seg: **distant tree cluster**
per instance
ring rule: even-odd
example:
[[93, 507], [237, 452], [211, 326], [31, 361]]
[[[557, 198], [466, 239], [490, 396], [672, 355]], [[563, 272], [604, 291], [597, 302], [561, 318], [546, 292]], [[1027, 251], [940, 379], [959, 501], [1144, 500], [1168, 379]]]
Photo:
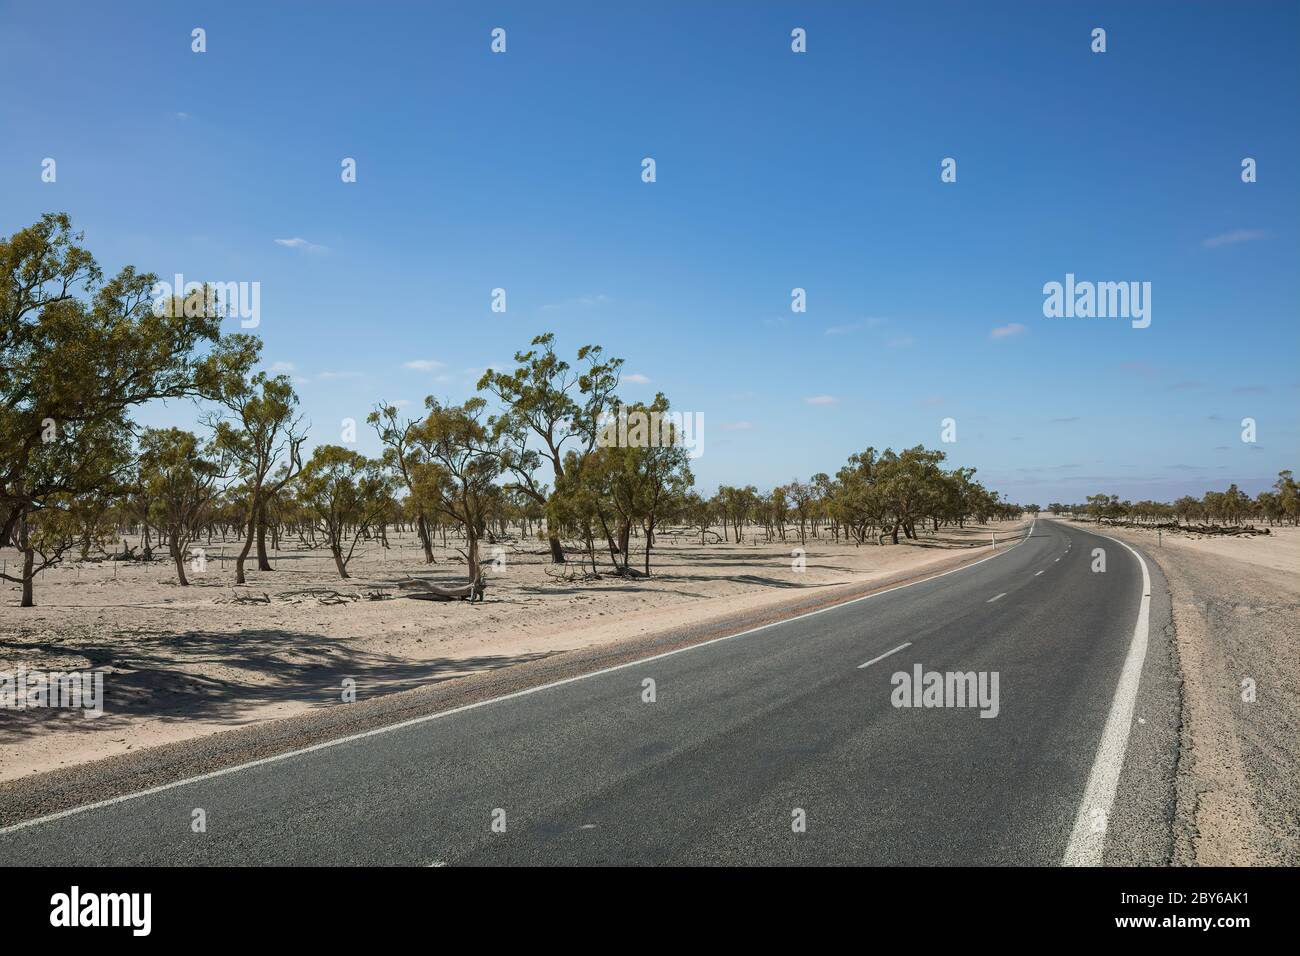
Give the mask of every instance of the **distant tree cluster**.
[[[107, 281], [66, 214], [51, 214], [0, 242], [0, 545], [18, 549], [18, 566], [0, 576], [21, 586], [23, 607], [33, 605], [35, 577], [73, 552], [82, 558], [153, 559], [154, 546], [165, 548], [183, 587], [191, 548], [233, 534], [241, 544], [234, 558], [236, 583], [247, 583], [250, 560], [260, 573], [274, 570], [270, 557], [286, 536], [329, 552], [342, 579], [361, 541], [387, 546], [388, 529], [415, 531], [426, 562], [434, 562], [434, 538], [456, 538], [472, 582], [482, 578], [482, 545], [519, 533], [546, 541], [551, 560], [627, 576], [648, 575], [657, 538], [669, 525], [740, 542], [755, 528], [769, 541], [826, 534], [858, 544], [913, 539], [928, 529], [1018, 516], [1022, 511], [973, 480], [974, 468], [943, 469], [944, 453], [918, 448], [855, 453], [833, 477], [823, 473], [761, 493], [754, 487], [721, 486], [711, 498], [695, 492], [688, 451], [670, 424], [666, 441], [624, 445], [600, 440], [613, 413], [670, 421], [670, 405], [661, 392], [649, 403], [624, 404], [617, 396], [623, 362], [593, 344], [581, 347], [573, 366], [555, 352], [553, 334], [538, 335], [509, 370], [488, 370], [476, 385], [480, 394], [456, 406], [427, 397], [422, 413], [408, 418], [382, 400], [367, 417], [384, 450], [376, 460], [340, 445], [320, 445], [305, 457], [307, 431], [290, 378], [257, 370], [262, 342], [252, 335], [224, 333], [206, 290], [158, 304], [152, 298], [156, 277], [127, 267]], [[140, 406], [162, 398], [200, 401], [202, 431], [141, 428], [131, 415]]]
[[1253, 498], [1241, 491], [1234, 482], [1224, 491], [1208, 491], [1200, 498], [1184, 496], [1171, 503], [1146, 500], [1137, 502], [1121, 500], [1115, 495], [1099, 494], [1088, 496], [1084, 504], [1051, 503], [1048, 510], [1055, 515], [1065, 514], [1095, 521], [1130, 521], [1143, 524], [1174, 523], [1182, 525], [1206, 524], [1240, 525], [1246, 522], [1266, 522], [1269, 526], [1300, 525], [1300, 491], [1290, 469], [1281, 471], [1271, 490], [1262, 491]]
[[916, 540], [919, 528], [937, 532], [947, 524], [963, 528], [968, 521], [983, 523], [993, 518], [1012, 519], [1024, 513], [1020, 506], [1005, 502], [974, 479], [975, 468], [943, 469], [945, 453], [920, 446], [895, 453], [891, 448], [879, 454], [873, 447], [852, 455], [833, 478], [824, 473], [816, 474], [806, 483], [797, 480], [761, 495], [755, 487], [722, 486], [711, 500], [692, 502], [692, 525], [703, 528], [716, 522], [739, 542], [748, 523], [761, 526], [767, 540], [787, 540], [787, 527], [797, 527], [801, 544], [806, 541], [809, 529], [860, 544], [870, 541], [899, 543], [901, 536]]

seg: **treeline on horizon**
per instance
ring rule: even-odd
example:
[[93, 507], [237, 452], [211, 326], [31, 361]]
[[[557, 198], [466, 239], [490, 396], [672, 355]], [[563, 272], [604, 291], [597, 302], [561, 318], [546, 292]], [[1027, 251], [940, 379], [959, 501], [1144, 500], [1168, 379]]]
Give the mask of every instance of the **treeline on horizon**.
[[[1271, 526], [1286, 525], [1300, 525], [1300, 487], [1295, 480], [1291, 469], [1281, 470], [1271, 489], [1262, 491], [1253, 498], [1242, 492], [1234, 482], [1224, 491], [1208, 491], [1200, 498], [1184, 495], [1171, 503], [1148, 500], [1134, 502], [1105, 494], [1090, 495], [1083, 504], [1050, 503], [1048, 509], [1053, 515], [1065, 514], [1097, 520], [1124, 520], [1146, 523], [1174, 522], [1189, 525], [1198, 523], [1239, 525], [1247, 521], [1265, 521]], [[1029, 505], [1026, 510], [1038, 512], [1038, 505]]]
[[[307, 433], [290, 377], [258, 371], [262, 341], [246, 333], [223, 333], [206, 289], [156, 305], [152, 297], [156, 276], [127, 267], [107, 280], [66, 214], [49, 214], [0, 242], [0, 545], [18, 549], [18, 567], [0, 572], [2, 580], [22, 585], [21, 606], [33, 606], [35, 577], [71, 552], [83, 559], [137, 557], [123, 534], [139, 532], [141, 559], [165, 544], [183, 586], [192, 546], [232, 532], [242, 544], [234, 559], [236, 583], [245, 584], [251, 559], [259, 571], [273, 571], [269, 556], [287, 534], [329, 551], [342, 578], [360, 541], [387, 543], [387, 528], [413, 529], [430, 564], [435, 537], [458, 536], [470, 581], [481, 580], [480, 542], [508, 536], [511, 526], [547, 541], [552, 562], [563, 564], [573, 558], [596, 574], [606, 552], [612, 574], [648, 575], [657, 533], [670, 524], [740, 542], [749, 526], [760, 526], [768, 540], [828, 532], [838, 541], [894, 543], [940, 527], [1019, 516], [1023, 510], [980, 485], [972, 468], [946, 469], [944, 452], [922, 448], [855, 453], [833, 476], [823, 473], [761, 493], [753, 486], [722, 486], [710, 497], [695, 491], [689, 453], [677, 439], [630, 448], [597, 441], [612, 410], [665, 414], [670, 408], [662, 392], [650, 403], [623, 404], [616, 394], [622, 362], [592, 344], [578, 349], [574, 366], [556, 355], [551, 334], [537, 336], [510, 371], [487, 370], [476, 385], [480, 394], [456, 406], [427, 397], [422, 414], [410, 418], [381, 400], [367, 418], [384, 448], [376, 459], [339, 444], [322, 444], [305, 456]], [[200, 401], [202, 434], [176, 428], [142, 428], [131, 418], [135, 409], [153, 400]], [[633, 536], [645, 551], [642, 570], [631, 567]], [[121, 538], [123, 553], [111, 556], [103, 549]]]

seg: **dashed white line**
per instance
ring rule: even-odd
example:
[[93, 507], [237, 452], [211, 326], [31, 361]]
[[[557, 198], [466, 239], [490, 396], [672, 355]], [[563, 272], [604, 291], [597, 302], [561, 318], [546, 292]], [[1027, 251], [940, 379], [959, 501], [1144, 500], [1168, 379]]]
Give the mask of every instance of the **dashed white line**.
[[1037, 523], [1034, 519], [1028, 532], [1012, 546], [965, 565], [869, 594], [745, 630], [593, 671], [526, 688], [499, 696], [420, 716], [200, 774], [171, 781], [156, 786], [74, 807], [0, 827], [0, 836], [70, 817], [246, 770], [400, 730], [491, 705], [650, 663], [726, 641], [733, 640], [856, 604], [922, 583], [927, 583], [974, 567], [1007, 554], [1032, 536]]
[[1003, 592], [989, 599], [985, 603], [991, 603], [1005, 596], [1007, 592]]
[[1036, 572], [1035, 571], [1035, 576], [1038, 576], [1045, 572], [1042, 571], [1044, 570], [1040, 570]]
[[907, 642], [858, 666], [858, 669], [863, 669], [907, 647], [911, 646], [911, 642]]

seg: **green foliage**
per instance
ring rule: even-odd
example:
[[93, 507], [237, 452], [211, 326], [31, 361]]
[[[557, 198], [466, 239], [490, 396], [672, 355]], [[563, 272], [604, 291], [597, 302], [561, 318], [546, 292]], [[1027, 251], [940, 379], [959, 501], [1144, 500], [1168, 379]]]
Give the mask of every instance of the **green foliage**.
[[[61, 549], [50, 542], [67, 537], [54, 531], [64, 524], [53, 517], [73, 501], [104, 494], [118, 476], [132, 427], [130, 413], [136, 406], [158, 399], [213, 396], [223, 368], [231, 376], [243, 376], [255, 352], [254, 339], [221, 336], [218, 315], [155, 307], [151, 296], [156, 278], [128, 266], [107, 281], [66, 214], [46, 214], [35, 224], [0, 241], [0, 540], [14, 539], [28, 552], [40, 541], [56, 561]], [[31, 576], [50, 563], [25, 560], [23, 605], [32, 604]]]
[[184, 564], [187, 548], [196, 539], [208, 517], [207, 510], [218, 492], [217, 481], [223, 474], [222, 464], [195, 434], [176, 428], [163, 429], [147, 429], [142, 433], [139, 450], [139, 492], [148, 509], [148, 516], [154, 525], [167, 531], [169, 552], [175, 564], [180, 585], [188, 585]]
[[316, 448], [298, 478], [298, 498], [317, 529], [325, 538], [341, 577], [348, 578], [347, 567], [360, 539], [378, 522], [393, 511], [394, 480], [384, 473], [381, 463], [339, 445], [323, 445]]

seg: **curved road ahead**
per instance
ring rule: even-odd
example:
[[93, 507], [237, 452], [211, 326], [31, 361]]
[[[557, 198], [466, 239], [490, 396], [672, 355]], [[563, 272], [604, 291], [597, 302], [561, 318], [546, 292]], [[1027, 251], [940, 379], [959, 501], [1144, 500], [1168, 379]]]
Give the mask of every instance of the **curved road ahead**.
[[[1142, 562], [1129, 548], [1073, 526], [1040, 519], [1020, 543], [974, 565], [812, 614], [688, 649], [109, 803], [0, 830], [0, 859], [6, 863], [211, 864], [1046, 864], [1100, 862], [1101, 847], [1150, 845], [1160, 857], [1166, 783], [1155, 768], [1169, 763], [1163, 736], [1129, 740], [1129, 730], [1148, 723], [1152, 708], [1139, 693], [1137, 717], [1123, 710], [1144, 661], [1129, 662], [1144, 596]], [[981, 674], [998, 677], [995, 708], [895, 707], [893, 674], [926, 671]], [[195, 834], [190, 825], [196, 807], [206, 813], [207, 833]], [[1092, 571], [1094, 548], [1105, 549], [1106, 573]], [[1081, 805], [1107, 801], [1106, 790], [1120, 793], [1114, 809]]]

